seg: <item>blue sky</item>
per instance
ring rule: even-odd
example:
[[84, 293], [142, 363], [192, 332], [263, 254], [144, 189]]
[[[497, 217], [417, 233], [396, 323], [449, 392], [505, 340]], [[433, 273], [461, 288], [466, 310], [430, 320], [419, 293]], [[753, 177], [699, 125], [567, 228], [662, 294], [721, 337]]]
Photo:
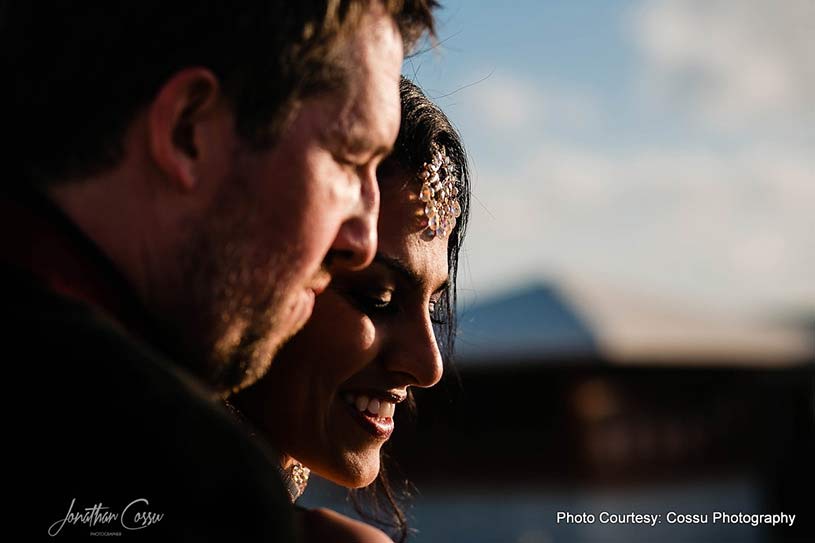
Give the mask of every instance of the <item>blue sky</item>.
[[701, 307], [763, 312], [789, 308], [815, 308], [815, 120], [815, 3], [810, 0], [670, 0], [503, 2], [447, 0], [440, 14], [440, 47], [406, 61], [404, 73], [421, 85], [444, 109], [460, 131], [473, 158], [475, 206], [465, 251], [462, 287], [478, 298], [536, 280], [582, 282]]

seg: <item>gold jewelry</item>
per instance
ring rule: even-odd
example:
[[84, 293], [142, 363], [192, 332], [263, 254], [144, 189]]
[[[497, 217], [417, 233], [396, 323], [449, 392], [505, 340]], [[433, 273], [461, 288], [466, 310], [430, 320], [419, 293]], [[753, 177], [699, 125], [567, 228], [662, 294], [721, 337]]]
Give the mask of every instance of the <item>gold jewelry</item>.
[[425, 163], [418, 175], [423, 184], [419, 193], [419, 199], [425, 203], [424, 213], [427, 218], [427, 231], [430, 236], [446, 237], [451, 233], [461, 213], [461, 206], [457, 199], [458, 191], [456, 184], [455, 166], [447, 155], [446, 150], [444, 146], [434, 144], [432, 150], [432, 159], [429, 163]]
[[[278, 470], [283, 483], [289, 495], [291, 502], [294, 503], [304, 492], [307, 486], [311, 470], [298, 461], [292, 460], [292, 465], [288, 468], [284, 469], [278, 465]], [[241, 411], [228, 400], [223, 400], [223, 403], [240, 424], [245, 425], [251, 437], [257, 437], [251, 426]]]
[[307, 486], [311, 470], [299, 462], [294, 459], [292, 464], [288, 469], [280, 468], [281, 476], [289, 494], [292, 504], [303, 494]]

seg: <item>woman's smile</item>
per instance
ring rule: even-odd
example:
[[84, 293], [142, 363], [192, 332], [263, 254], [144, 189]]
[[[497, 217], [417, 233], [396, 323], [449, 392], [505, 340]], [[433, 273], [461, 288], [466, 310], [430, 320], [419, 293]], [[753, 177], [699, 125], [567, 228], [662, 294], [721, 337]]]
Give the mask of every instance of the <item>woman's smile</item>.
[[365, 393], [356, 393], [347, 391], [342, 394], [342, 400], [346, 407], [345, 412], [350, 414], [353, 420], [374, 437], [383, 440], [387, 440], [393, 431], [394, 427], [393, 417], [397, 403], [403, 401], [406, 395], [399, 395], [387, 392], [381, 392], [373, 391]]

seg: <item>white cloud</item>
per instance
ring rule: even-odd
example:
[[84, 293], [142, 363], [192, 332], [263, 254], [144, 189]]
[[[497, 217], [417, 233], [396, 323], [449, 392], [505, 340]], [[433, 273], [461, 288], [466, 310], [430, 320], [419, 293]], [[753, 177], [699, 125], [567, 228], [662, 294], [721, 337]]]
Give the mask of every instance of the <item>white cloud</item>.
[[500, 72], [496, 72], [474, 86], [470, 93], [470, 99], [482, 122], [489, 129], [505, 132], [534, 129], [545, 125], [548, 130], [556, 126], [583, 129], [593, 125], [600, 114], [600, 108], [591, 95], [579, 89], [563, 87], [552, 82], [547, 84], [534, 83]]
[[646, 60], [648, 84], [660, 95], [688, 107], [698, 119], [712, 126], [734, 130], [742, 129], [746, 123], [777, 123], [781, 117], [790, 122], [814, 123], [815, 116], [815, 3], [809, 0], [662, 0], [644, 2], [633, 20], [633, 36]]
[[475, 86], [472, 99], [475, 105], [482, 114], [484, 123], [493, 129], [509, 130], [516, 129], [527, 124], [532, 120], [536, 121], [541, 118], [543, 110], [541, 97], [538, 89], [530, 84], [513, 79], [503, 79], [491, 78]]
[[[532, 278], [575, 277], [615, 284], [646, 294], [656, 293], [697, 305], [744, 309], [815, 306], [815, 160], [812, 147], [815, 134], [815, 3], [811, 0], [644, 0], [630, 22], [638, 56], [608, 55], [616, 78], [606, 86], [586, 87], [601, 77], [580, 78], [592, 65], [561, 74], [531, 65], [515, 74], [500, 66], [489, 78], [456, 95], [454, 105], [441, 104], [461, 126], [475, 166], [473, 215], [465, 250], [462, 286], [484, 293]], [[664, 109], [655, 112], [632, 91], [643, 80]], [[484, 73], [463, 80], [479, 81]]]
[[815, 304], [815, 215], [811, 212], [815, 191], [810, 160], [805, 153], [787, 149], [747, 149], [725, 154], [710, 151], [642, 150], [618, 153], [540, 142], [534, 160], [511, 170], [483, 170], [475, 189], [484, 207], [475, 204], [466, 256], [472, 269], [479, 270], [474, 282], [478, 290], [489, 290], [489, 286], [552, 273], [606, 279], [707, 303], [756, 308], [770, 304]]

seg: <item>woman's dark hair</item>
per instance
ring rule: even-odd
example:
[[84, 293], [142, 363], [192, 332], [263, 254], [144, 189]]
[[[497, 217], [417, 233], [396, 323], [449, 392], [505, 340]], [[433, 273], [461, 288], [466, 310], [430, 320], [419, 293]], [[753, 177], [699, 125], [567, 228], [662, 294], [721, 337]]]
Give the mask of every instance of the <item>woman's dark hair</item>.
[[[436, 306], [436, 323], [434, 329], [438, 345], [446, 367], [452, 362], [456, 328], [456, 290], [459, 255], [466, 229], [470, 202], [470, 181], [467, 156], [458, 133], [441, 109], [429, 99], [417, 85], [402, 76], [400, 83], [401, 113], [401, 127], [392, 153], [381, 165], [378, 172], [380, 181], [408, 173], [408, 184], [415, 182], [411, 174], [418, 174], [425, 163], [430, 161], [433, 146], [443, 146], [455, 167], [457, 175], [458, 200], [461, 207], [461, 214], [448, 238], [448, 264], [449, 286]], [[400, 543], [405, 541], [408, 535], [408, 527], [406, 517], [400, 506], [397, 493], [392, 486], [385, 468], [387, 453], [383, 452], [380, 473], [376, 480], [366, 488], [350, 493], [355, 508], [362, 517], [389, 531]], [[406, 487], [401, 493], [409, 494]]]

